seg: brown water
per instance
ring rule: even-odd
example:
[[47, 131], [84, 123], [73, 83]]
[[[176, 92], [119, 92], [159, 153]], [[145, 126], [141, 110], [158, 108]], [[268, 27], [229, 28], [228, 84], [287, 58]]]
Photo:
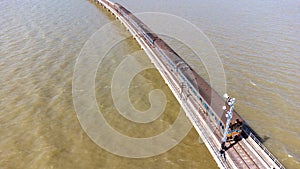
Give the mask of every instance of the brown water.
[[[94, 32], [114, 19], [109, 13], [87, 1], [75, 0], [71, 3], [57, 0], [49, 1], [0, 1], [0, 70], [1, 74], [0, 103], [0, 168], [218, 168], [204, 144], [199, 143], [199, 137], [193, 128], [182, 142], [168, 152], [150, 158], [136, 159], [122, 157], [110, 153], [95, 144], [82, 129], [77, 119], [72, 96], [72, 84], [73, 72], [76, 60], [84, 44]], [[119, 1], [134, 12], [166, 12], [188, 19], [207, 34], [219, 53], [225, 68], [228, 92], [238, 99], [236, 109], [259, 134], [267, 139], [265, 144], [287, 168], [300, 168], [300, 118], [299, 114], [300, 52], [300, 3], [296, 1], [240, 1], [215, 2], [207, 1], [203, 2], [190, 0], [183, 3], [179, 1]], [[160, 88], [169, 100], [163, 115], [152, 124], [133, 124], [121, 117], [115, 109], [112, 102], [109, 85], [111, 81], [112, 72], [123, 59], [124, 54], [140, 50], [138, 45], [133, 39], [129, 38], [117, 45], [116, 50], [111, 50], [105, 66], [99, 68], [96, 78], [96, 96], [105, 117], [118, 131], [133, 137], [144, 137], [157, 134], [173, 123], [178, 113], [179, 105], [156, 70], [144, 71], [134, 78], [130, 90], [130, 98], [137, 109], [146, 110], [149, 106], [147, 94], [150, 90]], [[169, 39], [171, 46], [190, 61], [188, 51], [181, 44]], [[115, 29], [120, 32], [117, 36], [125, 36], [129, 34], [120, 24], [116, 24]], [[145, 54], [141, 54], [139, 62], [150, 62]], [[108, 72], [105, 76], [100, 72]]]

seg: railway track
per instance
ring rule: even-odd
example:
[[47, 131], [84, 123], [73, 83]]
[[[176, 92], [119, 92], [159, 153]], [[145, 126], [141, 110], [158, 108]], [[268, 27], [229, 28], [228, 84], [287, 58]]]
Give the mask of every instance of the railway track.
[[246, 152], [246, 148], [241, 146], [241, 142], [237, 142], [232, 148], [240, 158], [235, 158], [238, 159], [242, 159], [243, 161], [242, 163], [240, 160], [240, 164], [244, 167], [243, 168], [255, 169], [259, 169], [259, 166], [254, 162], [252, 158], [249, 154], [247, 150]]

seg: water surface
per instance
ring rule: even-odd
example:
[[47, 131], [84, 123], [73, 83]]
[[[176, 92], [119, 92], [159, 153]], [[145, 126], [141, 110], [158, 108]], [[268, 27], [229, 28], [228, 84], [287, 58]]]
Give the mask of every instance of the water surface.
[[[1, 74], [0, 83], [0, 168], [217, 168], [216, 164], [203, 143], [199, 143], [199, 137], [193, 128], [182, 142], [168, 152], [151, 158], [141, 159], [133, 159], [117, 156], [104, 150], [91, 141], [82, 129], [76, 117], [72, 99], [72, 76], [77, 57], [84, 44], [94, 32], [114, 19], [108, 12], [87, 1], [76, 0], [69, 2], [55, 0], [37, 1], [0, 1], [0, 70]], [[224, 65], [228, 84], [226, 90], [238, 100], [236, 109], [259, 134], [267, 139], [265, 145], [289, 168], [299, 168], [300, 154], [300, 129], [299, 104], [300, 63], [299, 59], [300, 29], [299, 1], [229, 1], [225, 3], [221, 1], [162, 1], [123, 1], [118, 1], [134, 12], [161, 12], [170, 13], [185, 18], [202, 30], [216, 47]], [[116, 50], [111, 50], [108, 55], [106, 67], [100, 67], [96, 79], [97, 100], [105, 116], [118, 131], [137, 137], [149, 136], [164, 130], [175, 121], [179, 105], [156, 70], [149, 70], [141, 73], [133, 80], [129, 95], [136, 108], [146, 110], [149, 106], [147, 94], [150, 90], [158, 88], [164, 91], [170, 102], [162, 117], [157, 122], [143, 126], [131, 123], [121, 118], [111, 102], [109, 85], [113, 69], [123, 60], [124, 54], [140, 50], [138, 45], [133, 39], [129, 38], [116, 46]], [[188, 61], [192, 62], [189, 51], [178, 42], [168, 39], [169, 44]], [[117, 36], [124, 36], [128, 34], [120, 23], [114, 28], [120, 32]], [[144, 53], [140, 62], [150, 62]], [[103, 77], [101, 71], [105, 71], [109, 73]]]

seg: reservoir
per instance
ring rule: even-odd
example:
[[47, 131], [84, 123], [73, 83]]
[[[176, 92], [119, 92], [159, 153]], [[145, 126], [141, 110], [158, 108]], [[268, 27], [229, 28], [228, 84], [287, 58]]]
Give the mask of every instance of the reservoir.
[[[105, 10], [88, 1], [76, 0], [71, 2], [53, 1], [28, 1], [0, 1], [1, 14], [0, 25], [0, 69], [1, 73], [0, 84], [0, 120], [1, 124], [0, 159], [0, 168], [217, 168], [216, 164], [193, 128], [180, 143], [170, 150], [157, 156], [139, 159], [121, 157], [108, 152], [95, 144], [82, 129], [78, 121], [73, 103], [72, 90], [73, 73], [77, 59], [84, 45], [93, 34], [107, 24], [115, 21], [114, 17]], [[292, 1], [259, 1], [245, 2], [229, 1], [225, 3], [221, 1], [168, 1], [123, 1], [117, 1], [135, 13], [167, 13], [187, 20], [201, 30], [209, 39], [216, 49], [223, 64], [227, 83], [227, 92], [237, 99], [236, 109], [256, 132], [265, 139], [265, 144], [274, 155], [288, 168], [298, 168], [300, 157], [300, 130], [299, 101], [300, 63], [299, 59], [300, 27], [299, 3]], [[163, 91], [168, 101], [163, 114], [153, 122], [146, 124], [137, 124], [123, 118], [114, 106], [110, 86], [114, 72], [126, 55], [141, 50], [133, 38], [126, 38], [131, 34], [117, 21], [112, 28], [112, 32], [119, 32], [111, 36], [126, 37], [109, 51], [103, 65], [99, 66], [95, 79], [96, 98], [100, 109], [110, 125], [120, 132], [129, 136], [141, 138], [156, 135], [167, 129], [176, 119], [180, 106], [155, 69], [145, 70], [133, 78], [129, 89], [130, 100], [137, 110], [146, 111], [149, 107], [148, 93], [155, 88]], [[171, 47], [198, 71], [205, 79], [209, 80], [204, 66], [194, 60], [193, 53], [183, 44], [170, 37], [164, 37]], [[144, 53], [140, 53], [136, 62], [143, 64], [150, 61]], [[151, 25], [155, 21], [145, 19], [145, 23]], [[174, 25], [173, 31], [182, 30]], [[104, 46], [99, 38], [98, 44]]]

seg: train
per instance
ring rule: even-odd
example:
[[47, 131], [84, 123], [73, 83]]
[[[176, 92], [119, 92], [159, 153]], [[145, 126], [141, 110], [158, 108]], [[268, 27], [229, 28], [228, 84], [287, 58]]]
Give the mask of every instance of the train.
[[[152, 31], [141, 21], [136, 17], [129, 11], [121, 5], [117, 3], [111, 3], [107, 1], [103, 0], [103, 3], [105, 3], [115, 10], [120, 15], [125, 18], [134, 29], [137, 30], [139, 36], [153, 49], [160, 53], [161, 57], [157, 58], [163, 62], [169, 71], [187, 87], [189, 92], [191, 96], [195, 98], [199, 104], [199, 113], [204, 113], [210, 120], [219, 131], [223, 134], [224, 132], [227, 118], [225, 117], [226, 111], [221, 108], [226, 105], [227, 110], [229, 110], [229, 106], [223, 98], [212, 88], [210, 86], [199, 74], [195, 72], [193, 68], [188, 65], [175, 51]], [[236, 141], [240, 139], [246, 125], [245, 121], [241, 118], [235, 110], [233, 110], [231, 124], [230, 122], [229, 130], [226, 136], [226, 141]]]

